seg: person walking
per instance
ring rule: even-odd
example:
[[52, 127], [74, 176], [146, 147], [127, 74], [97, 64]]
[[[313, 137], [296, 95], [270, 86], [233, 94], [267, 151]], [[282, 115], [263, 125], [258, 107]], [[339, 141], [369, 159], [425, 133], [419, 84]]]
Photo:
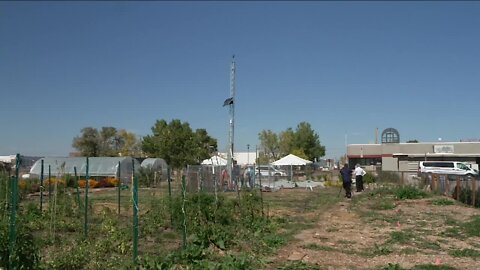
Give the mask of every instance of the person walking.
[[345, 190], [346, 195], [345, 195], [347, 198], [351, 198], [351, 187], [352, 181], [351, 177], [352, 175], [352, 171], [349, 167], [347, 163], [345, 163], [343, 168], [340, 171], [340, 175], [341, 173], [343, 183], [343, 187]]
[[359, 164], [356, 164], [354, 172], [355, 173], [356, 187], [357, 192], [361, 192], [364, 191], [363, 182], [363, 177], [366, 173], [365, 170], [362, 169]]

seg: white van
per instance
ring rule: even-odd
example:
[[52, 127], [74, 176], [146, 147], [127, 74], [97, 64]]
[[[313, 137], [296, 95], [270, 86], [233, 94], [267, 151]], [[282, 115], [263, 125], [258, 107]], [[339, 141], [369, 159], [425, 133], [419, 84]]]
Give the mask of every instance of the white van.
[[475, 177], [478, 176], [478, 172], [465, 164], [465, 163], [453, 161], [423, 161], [419, 163], [418, 173], [419, 175], [424, 174], [445, 174], [465, 176]]
[[274, 167], [270, 165], [260, 165], [255, 168], [255, 174], [258, 178], [259, 175], [268, 177], [269, 176], [287, 176], [286, 172], [282, 170], [277, 169]]

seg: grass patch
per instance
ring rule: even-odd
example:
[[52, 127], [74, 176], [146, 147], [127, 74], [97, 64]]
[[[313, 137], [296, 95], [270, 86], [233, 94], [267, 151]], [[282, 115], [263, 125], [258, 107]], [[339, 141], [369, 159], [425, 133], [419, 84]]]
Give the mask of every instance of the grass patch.
[[449, 252], [450, 255], [456, 257], [467, 257], [476, 258], [480, 258], [480, 251], [472, 249], [456, 249]]
[[444, 232], [440, 233], [441, 236], [453, 238], [460, 239], [465, 239], [465, 237], [462, 233], [459, 227], [449, 227], [451, 228], [447, 228]]
[[374, 247], [374, 248], [371, 252], [372, 255], [375, 256], [388, 255], [392, 253], [393, 252], [393, 248], [389, 245], [379, 245], [375, 244]]
[[395, 203], [391, 200], [387, 199], [380, 199], [382, 200], [377, 200], [372, 203], [371, 203], [369, 208], [373, 210], [390, 210], [395, 208], [396, 207]]
[[466, 234], [468, 236], [475, 236], [480, 237], [480, 216], [474, 216], [470, 222], [465, 223], [461, 226], [463, 230]]
[[390, 233], [390, 238], [387, 242], [391, 244], [406, 244], [410, 242], [414, 238], [414, 234], [410, 231], [394, 231]]
[[441, 247], [439, 243], [437, 242], [433, 242], [424, 240], [417, 242], [417, 247], [421, 249], [437, 250], [441, 250]]
[[431, 201], [431, 204], [434, 205], [438, 206], [453, 205], [455, 204], [454, 201], [444, 198], [439, 198], [441, 199], [436, 199]]
[[340, 240], [336, 243], [343, 245], [349, 245], [354, 244], [357, 242], [355, 241], [344, 240]]

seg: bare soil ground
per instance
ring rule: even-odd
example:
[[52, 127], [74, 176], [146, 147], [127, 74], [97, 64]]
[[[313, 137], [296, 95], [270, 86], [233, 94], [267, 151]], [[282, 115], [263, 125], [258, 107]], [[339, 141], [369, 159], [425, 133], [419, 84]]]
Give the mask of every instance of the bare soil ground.
[[[317, 265], [320, 269], [380, 269], [391, 264], [398, 264], [402, 267], [408, 269], [417, 265], [431, 264], [436, 265], [448, 265], [457, 269], [473, 270], [480, 269], [480, 260], [476, 256], [466, 257], [453, 257], [449, 251], [468, 249], [480, 251], [480, 238], [464, 236], [458, 232], [459, 225], [468, 222], [474, 215], [480, 215], [480, 210], [471, 208], [457, 203], [453, 205], [432, 205], [432, 200], [447, 197], [438, 197], [415, 200], [399, 200], [389, 199], [394, 205], [387, 210], [377, 210], [371, 205], [372, 201], [367, 194], [356, 195], [353, 200], [345, 199], [327, 210], [316, 210], [315, 214], [319, 216], [313, 228], [304, 230], [295, 235], [294, 240], [279, 250], [268, 269], [274, 269], [280, 265], [290, 262], [300, 261], [305, 263]], [[312, 215], [312, 213], [297, 213], [291, 213], [291, 215]]]

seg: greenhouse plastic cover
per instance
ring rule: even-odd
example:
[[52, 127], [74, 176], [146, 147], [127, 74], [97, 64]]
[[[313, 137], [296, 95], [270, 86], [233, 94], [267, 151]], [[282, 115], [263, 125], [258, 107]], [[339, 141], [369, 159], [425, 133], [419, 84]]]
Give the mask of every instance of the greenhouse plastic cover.
[[[127, 181], [131, 179], [132, 175], [132, 159], [135, 168], [139, 169], [140, 165], [138, 161], [130, 157], [88, 157], [89, 165], [88, 175], [93, 177], [98, 176], [117, 176], [118, 166], [120, 162], [120, 173], [121, 179]], [[86, 157], [51, 158], [47, 157], [37, 160], [31, 168], [30, 173], [32, 175], [40, 176], [41, 172], [41, 161], [44, 160], [44, 168], [43, 175], [48, 177], [49, 169], [50, 164], [50, 172], [51, 176], [65, 175], [66, 174], [74, 175], [76, 169], [79, 176], [86, 176]]]
[[164, 159], [158, 158], [147, 158], [141, 162], [141, 167], [148, 168], [150, 168], [154, 170], [164, 170], [166, 171], [168, 167], [168, 165]]

